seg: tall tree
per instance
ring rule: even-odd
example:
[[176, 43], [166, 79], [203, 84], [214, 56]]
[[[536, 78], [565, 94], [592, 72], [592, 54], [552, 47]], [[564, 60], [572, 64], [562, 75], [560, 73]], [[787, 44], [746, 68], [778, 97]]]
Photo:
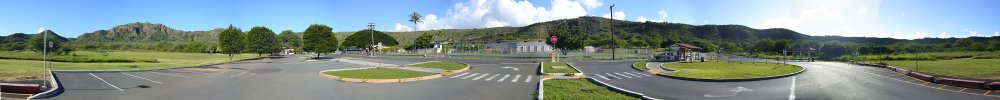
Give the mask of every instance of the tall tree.
[[296, 33], [291, 30], [286, 30], [284, 31], [283, 31], [278, 35], [279, 41], [282, 45], [282, 46], [290, 48], [299, 48], [301, 45], [302, 40], [300, 34]]
[[414, 11], [411, 15], [410, 13], [410, 19], [409, 21], [413, 23], [414, 23], [414, 30], [413, 30], [414, 32], [417, 31], [417, 24], [421, 22], [422, 22], [422, 15], [421, 15], [418, 13]]
[[[344, 43], [340, 45], [345, 47], [349, 47], [362, 48], [369, 47], [369, 45], [381, 43], [384, 45], [389, 46], [393, 46], [398, 45], [398, 43], [395, 39], [395, 38], [382, 32], [373, 30], [365, 29], [366, 30], [359, 31], [345, 38]], [[374, 42], [376, 43], [371, 43], [372, 41], [372, 36], [374, 36]]]
[[279, 47], [278, 42], [277, 44], [276, 36], [273, 31], [268, 28], [260, 26], [258, 26], [251, 28], [251, 29], [247, 34], [247, 36], [245, 36], [246, 46], [247, 49], [258, 54], [259, 57], [262, 54], [276, 53], [278, 51]]
[[426, 48], [432, 46], [431, 41], [432, 43], [433, 39], [434, 36], [427, 33], [424, 33], [419, 37], [415, 39], [413, 44], [412, 44], [410, 48], [413, 49], [419, 49]]
[[321, 53], [328, 53], [333, 52], [337, 50], [338, 41], [331, 28], [325, 25], [319, 24], [313, 24], [308, 27], [303, 34], [303, 44], [302, 48], [308, 52], [316, 52], [316, 58], [320, 58], [319, 57]]
[[243, 49], [244, 44], [242, 31], [238, 28], [234, 27], [231, 24], [230, 26], [218, 34], [219, 45], [223, 54], [228, 54], [229, 58], [230, 56], [230, 61], [232, 61], [233, 54], [240, 54]]

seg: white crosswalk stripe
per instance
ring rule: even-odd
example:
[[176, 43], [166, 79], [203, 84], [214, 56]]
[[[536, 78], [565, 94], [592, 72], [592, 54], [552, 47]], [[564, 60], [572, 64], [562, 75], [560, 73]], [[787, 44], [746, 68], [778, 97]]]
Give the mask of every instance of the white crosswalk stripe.
[[606, 80], [610, 80], [610, 79], [606, 77], [599, 74], [593, 74], [595, 75], [602, 78]]
[[513, 82], [517, 82], [518, 80], [521, 76], [522, 75], [517, 75], [510, 81]]
[[490, 74], [488, 73], [484, 74], [482, 74], [482, 75], [471, 80], [477, 80], [486, 76]]
[[616, 72], [615, 72], [615, 74], [628, 78], [633, 78], [629, 76], [627, 76], [626, 75]]
[[451, 77], [448, 78], [454, 78], [464, 75], [469, 74], [467, 73], [463, 73], [461, 74], [455, 75]]
[[472, 74], [461, 78], [461, 79], [465, 79], [479, 74], [480, 73], [474, 73]]
[[484, 80], [489, 81], [500, 75], [501, 74], [494, 74], [494, 75]]
[[507, 75], [503, 75], [505, 76], [497, 80], [499, 81], [496, 82], [501, 82], [506, 79], [506, 78], [510, 76], [510, 74], [505, 74]]
[[623, 72], [623, 73], [634, 76], [637, 78], [641, 78], [641, 76], [630, 73], [626, 72]]
[[605, 75], [607, 75], [616, 79], [622, 79], [609, 73], [605, 73]]
[[526, 82], [531, 82], [532, 76], [533, 75], [527, 75], [525, 81]]
[[632, 72], [634, 73], [646, 76], [648, 77], [652, 75], [645, 74], [644, 72]]

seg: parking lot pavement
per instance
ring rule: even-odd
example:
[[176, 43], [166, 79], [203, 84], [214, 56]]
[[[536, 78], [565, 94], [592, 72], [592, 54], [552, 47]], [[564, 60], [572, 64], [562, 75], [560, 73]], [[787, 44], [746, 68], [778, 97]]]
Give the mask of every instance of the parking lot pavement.
[[[441, 100], [481, 99], [494, 100], [498, 99], [511, 100], [524, 100], [533, 99], [539, 77], [537, 73], [537, 64], [527, 63], [523, 61], [480, 61], [440, 59], [446, 61], [455, 61], [472, 64], [471, 70], [461, 73], [463, 77], [478, 73], [478, 75], [463, 79], [459, 78], [447, 78], [457, 75], [447, 76], [440, 78], [413, 82], [377, 84], [342, 82], [317, 75], [321, 70], [364, 67], [342, 62], [328, 62], [322, 61], [306, 62], [301, 58], [293, 57], [292, 60], [284, 59], [275, 59], [270, 63], [258, 60], [212, 66], [201, 68], [186, 68], [162, 70], [123, 72], [59, 72], [55, 73], [63, 84], [65, 91], [53, 97], [42, 100], [160, 100], [164, 99], [187, 100], [203, 100], [207, 99], [238, 100], [311, 99], [356, 99], [373, 100], [396, 99]], [[369, 61], [395, 61], [399, 63], [409, 62], [413, 63], [434, 60], [432, 59], [373, 59]]]

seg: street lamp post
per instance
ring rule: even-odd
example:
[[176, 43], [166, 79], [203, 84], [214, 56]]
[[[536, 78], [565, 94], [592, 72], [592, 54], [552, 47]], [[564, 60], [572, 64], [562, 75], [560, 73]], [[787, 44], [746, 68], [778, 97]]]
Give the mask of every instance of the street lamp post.
[[614, 24], [613, 26], [614, 19], [613, 15], [614, 15], [613, 9], [614, 5], [613, 3], [611, 6], [610, 4], [609, 10], [611, 18], [611, 21], [609, 21], [610, 25], [610, 27], [611, 31], [610, 31], [612, 39], [612, 57], [611, 59], [614, 60], [616, 60], [615, 53], [616, 53], [615, 51], [617, 42], [615, 38], [614, 31]]
[[371, 34], [371, 45], [370, 45], [371, 47], [369, 52], [370, 56], [374, 56], [375, 45], [374, 36], [374, 31], [375, 23], [370, 22], [369, 24], [368, 22], [368, 28], [369, 28], [371, 32], [370, 36]]
[[43, 70], [42, 77], [43, 75], [42, 82], [42, 86], [40, 86], [40, 90], [45, 88], [47, 85], [47, 65], [47, 48], [50, 47], [51, 47], [51, 42], [50, 44], [47, 40], [47, 34], [44, 33], [44, 31], [40, 31], [40, 34], [43, 34]]

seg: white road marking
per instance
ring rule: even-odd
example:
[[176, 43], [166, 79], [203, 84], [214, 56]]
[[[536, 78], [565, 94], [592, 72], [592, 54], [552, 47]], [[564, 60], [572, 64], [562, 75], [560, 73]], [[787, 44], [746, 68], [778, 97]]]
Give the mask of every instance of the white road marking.
[[607, 75], [612, 77], [616, 79], [622, 79], [616, 76], [613, 76], [613, 75], [609, 73], [604, 73]]
[[593, 74], [600, 77], [606, 80], [610, 80], [610, 79], [606, 77], [599, 74]]
[[229, 77], [233, 78], [237, 76], [240, 76], [246, 73], [245, 71], [238, 74], [232, 75]]
[[634, 73], [646, 76], [648, 77], [652, 75], [645, 74], [642, 72], [631, 72]]
[[628, 78], [633, 78], [629, 76], [627, 76], [626, 75], [616, 72], [615, 72], [615, 74]]
[[89, 74], [98, 79], [102, 81], [108, 85], [113, 87], [121, 91], [125, 91], [120, 88], [111, 84], [105, 80], [97, 76], [92, 73], [89, 73]]
[[525, 81], [526, 82], [531, 82], [532, 76], [533, 75], [527, 75]]
[[494, 75], [486, 79], [486, 81], [489, 81], [498, 76], [500, 75], [498, 74], [494, 74]]
[[477, 80], [486, 76], [490, 74], [488, 73], [484, 74], [483, 74], [478, 77], [471, 79], [473, 80]]
[[794, 75], [791, 80], [792, 80], [790, 89], [791, 91], [790, 95], [789, 96], [789, 100], [794, 100], [795, 98], [795, 85], [796, 81], [795, 83], [796, 78]]
[[506, 67], [502, 67], [500, 68], [510, 69], [514, 69], [512, 70], [517, 71], [520, 69], [508, 66]]
[[637, 78], [640, 78], [641, 76], [630, 73], [626, 72], [623, 72], [623, 73], [634, 76]]
[[513, 82], [517, 82], [518, 80], [521, 76], [522, 75], [517, 75], [510, 81]]
[[459, 74], [448, 78], [455, 78], [469, 73], [463, 73], [461, 74]]
[[163, 84], [160, 82], [156, 81], [142, 77], [141, 77], [134, 75], [123, 72], [121, 73], [123, 74], [134, 77], [142, 79], [153, 82], [160, 84]]
[[510, 76], [510, 74], [506, 74], [505, 76], [497, 80], [499, 81], [496, 82], [501, 82], [506, 79], [506, 78]]
[[474, 73], [472, 74], [461, 78], [461, 79], [465, 79], [479, 74], [480, 73]]
[[152, 71], [148, 71], [155, 74], [158, 74], [165, 75], [178, 77], [185, 78], [191, 78], [191, 77], [176, 75], [171, 74], [161, 73]]

